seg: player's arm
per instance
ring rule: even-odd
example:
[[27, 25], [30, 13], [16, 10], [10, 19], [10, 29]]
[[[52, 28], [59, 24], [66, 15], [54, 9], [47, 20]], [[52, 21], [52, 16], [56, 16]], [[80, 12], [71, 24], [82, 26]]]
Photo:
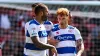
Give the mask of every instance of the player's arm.
[[84, 40], [80, 39], [76, 41], [78, 50], [77, 55], [77, 56], [81, 56], [81, 54], [82, 54], [84, 50], [84, 46], [83, 41]]
[[35, 45], [37, 47], [41, 49], [50, 49], [54, 48], [54, 46], [47, 44], [40, 42], [37, 36], [32, 36], [31, 38]]
[[38, 35], [38, 33], [36, 25], [30, 25], [28, 28], [29, 33], [32, 40], [32, 41], [37, 48], [44, 49], [48, 49], [52, 50], [53, 53], [56, 53], [57, 52], [55, 47], [52, 45], [47, 44], [40, 41]]
[[54, 39], [53, 38], [49, 36], [48, 39], [48, 43], [54, 46], [56, 46], [59, 41]]
[[51, 45], [40, 42], [37, 36], [33, 36], [32, 38], [31, 36], [32, 41], [34, 42], [35, 46], [41, 49], [50, 49], [53, 55], [51, 56], [53, 56], [55, 52], [56, 56], [57, 56], [57, 51], [55, 47]]
[[75, 34], [76, 40], [77, 50], [78, 48], [77, 56], [81, 56], [84, 51], [84, 45], [82, 37], [79, 30], [77, 29], [75, 29]]

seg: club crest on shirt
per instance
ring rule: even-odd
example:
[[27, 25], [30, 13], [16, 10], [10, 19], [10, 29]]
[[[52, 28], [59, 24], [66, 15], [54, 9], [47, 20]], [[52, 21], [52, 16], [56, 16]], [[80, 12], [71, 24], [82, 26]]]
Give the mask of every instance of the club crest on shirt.
[[71, 33], [72, 31], [72, 30], [71, 28], [70, 30], [67, 31]]
[[46, 29], [49, 29], [49, 26], [45, 26]]
[[57, 34], [59, 34], [58, 30], [56, 33]]
[[32, 28], [32, 30], [35, 30], [35, 28]]
[[33, 35], [37, 35], [37, 34], [33, 29], [32, 34]]

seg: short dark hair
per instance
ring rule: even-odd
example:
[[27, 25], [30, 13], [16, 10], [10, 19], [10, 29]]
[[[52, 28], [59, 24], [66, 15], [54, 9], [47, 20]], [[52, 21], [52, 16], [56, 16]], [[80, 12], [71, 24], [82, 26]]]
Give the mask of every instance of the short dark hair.
[[36, 6], [34, 11], [36, 15], [41, 11], [43, 11], [47, 9], [47, 6], [42, 4], [43, 5], [38, 5]]

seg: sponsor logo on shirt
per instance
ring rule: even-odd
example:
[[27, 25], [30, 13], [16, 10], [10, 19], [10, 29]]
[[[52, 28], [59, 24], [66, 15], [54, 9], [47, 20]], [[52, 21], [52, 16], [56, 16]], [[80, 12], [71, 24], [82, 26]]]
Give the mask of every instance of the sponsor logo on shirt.
[[33, 35], [37, 35], [37, 34], [33, 29], [32, 34]]
[[59, 36], [55, 39], [60, 40], [66, 40], [74, 38], [71, 36], [65, 36], [61, 37], [63, 36]]

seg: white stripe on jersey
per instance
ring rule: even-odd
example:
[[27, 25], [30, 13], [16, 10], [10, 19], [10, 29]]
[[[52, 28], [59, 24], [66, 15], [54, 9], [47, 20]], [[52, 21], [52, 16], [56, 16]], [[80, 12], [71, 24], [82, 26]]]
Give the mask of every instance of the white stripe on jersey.
[[[70, 29], [68, 28], [65, 29], [60, 29], [56, 31], [52, 32], [53, 34], [54, 32], [55, 36], [57, 36], [63, 34], [74, 34], [75, 33], [73, 29], [72, 32], [69, 32]], [[56, 34], [56, 32], [59, 32], [59, 34]]]
[[57, 44], [56, 48], [65, 47], [76, 47], [75, 42], [76, 41], [65, 40], [67, 41], [62, 41]]
[[24, 48], [24, 54], [30, 56], [46, 56], [46, 50], [42, 51], [44, 50], [40, 51], [36, 50], [31, 50]]
[[[31, 37], [26, 37], [26, 43], [33, 43], [31, 39], [29, 38]], [[47, 42], [42, 38], [40, 38], [40, 41], [44, 43]], [[44, 38], [46, 38], [45, 36]], [[44, 41], [43, 42], [43, 40], [44, 40]]]
[[33, 43], [30, 37], [26, 37], [26, 41], [25, 39], [26, 43]]
[[45, 24], [46, 29], [47, 31], [51, 31], [51, 30], [53, 26], [51, 25], [49, 25]]

